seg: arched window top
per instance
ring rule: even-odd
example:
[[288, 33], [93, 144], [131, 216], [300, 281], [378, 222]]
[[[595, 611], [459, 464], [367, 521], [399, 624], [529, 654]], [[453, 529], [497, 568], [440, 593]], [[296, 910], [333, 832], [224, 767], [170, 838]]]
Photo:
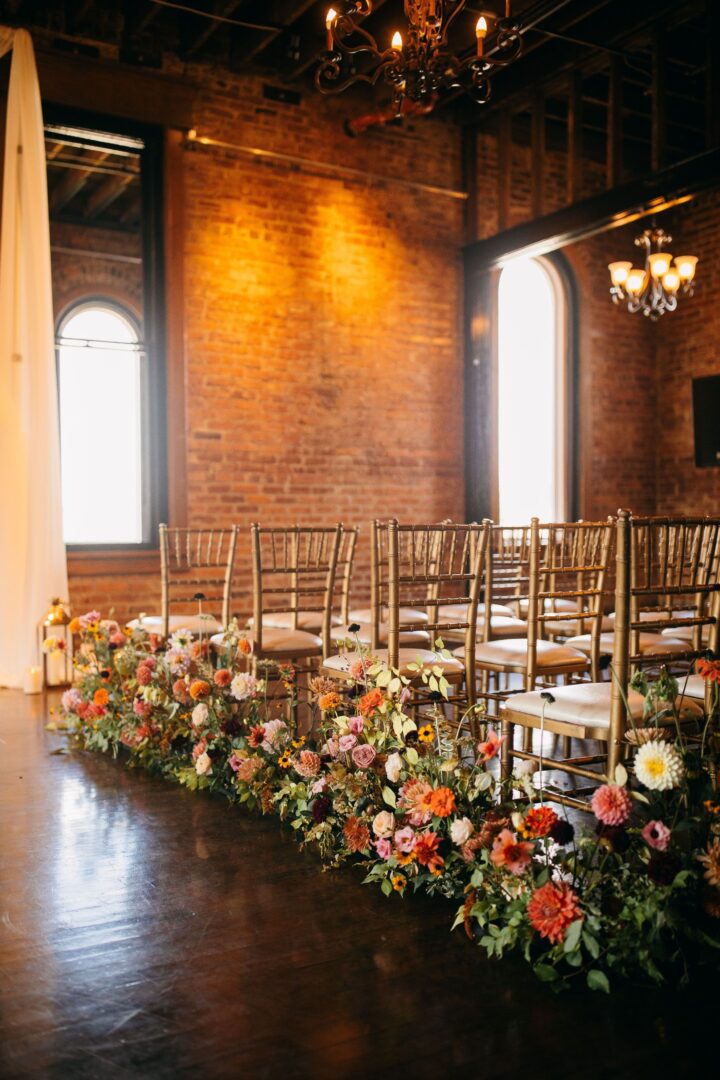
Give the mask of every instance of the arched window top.
[[58, 329], [58, 336], [62, 344], [72, 341], [81, 341], [95, 347], [106, 345], [138, 344], [139, 338], [138, 329], [130, 315], [114, 303], [103, 298], [95, 300], [83, 301], [72, 306], [61, 318]]
[[498, 292], [498, 464], [499, 520], [505, 523], [522, 524], [535, 515], [546, 521], [565, 521], [568, 509], [567, 458], [567, 396], [565, 322], [565, 296], [562, 280], [552, 264], [542, 258], [524, 258], [510, 260], [501, 271]]

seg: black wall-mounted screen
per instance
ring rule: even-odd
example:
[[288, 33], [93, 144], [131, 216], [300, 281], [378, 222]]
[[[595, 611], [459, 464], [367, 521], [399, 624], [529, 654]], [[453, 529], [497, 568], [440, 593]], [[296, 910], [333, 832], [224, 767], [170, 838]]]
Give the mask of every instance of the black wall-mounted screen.
[[693, 400], [695, 451], [695, 463], [697, 467], [720, 467], [720, 375], [693, 379]]

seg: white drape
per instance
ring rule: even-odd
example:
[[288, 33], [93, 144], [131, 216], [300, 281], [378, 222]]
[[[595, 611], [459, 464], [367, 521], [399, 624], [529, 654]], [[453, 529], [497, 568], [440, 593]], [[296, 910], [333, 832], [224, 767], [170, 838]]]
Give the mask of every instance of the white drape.
[[62, 523], [58, 418], [45, 149], [40, 93], [31, 37], [27, 31], [0, 28], [0, 57], [12, 49], [7, 115], [0, 241], [0, 685], [20, 687], [25, 670], [37, 662], [37, 626], [53, 595], [67, 600], [68, 586]]

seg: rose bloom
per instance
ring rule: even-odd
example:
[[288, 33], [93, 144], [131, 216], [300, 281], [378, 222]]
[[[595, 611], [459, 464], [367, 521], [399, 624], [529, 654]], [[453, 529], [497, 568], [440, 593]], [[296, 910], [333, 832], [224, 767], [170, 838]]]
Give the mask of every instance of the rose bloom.
[[612, 784], [604, 784], [594, 792], [591, 803], [593, 812], [598, 820], [605, 825], [613, 826], [625, 824], [630, 815], [632, 804], [630, 796], [624, 787]]
[[202, 727], [208, 722], [209, 712], [207, 705], [201, 702], [196, 705], [192, 711], [192, 725], [197, 728]]
[[394, 835], [394, 842], [396, 849], [404, 854], [408, 854], [413, 851], [416, 841], [416, 835], [414, 831], [411, 827], [408, 826], [396, 831]]
[[370, 768], [376, 756], [376, 751], [370, 744], [363, 744], [355, 747], [352, 751], [352, 759], [354, 763], [358, 768], [365, 769]]
[[671, 830], [661, 821], [654, 820], [647, 823], [642, 831], [642, 837], [650, 847], [656, 850], [663, 851], [667, 849], [671, 834]]
[[196, 759], [195, 764], [196, 773], [200, 776], [208, 775], [212, 773], [212, 762], [207, 752], [203, 751]]
[[455, 796], [451, 789], [445, 786], [440, 786], [431, 793], [428, 798], [428, 804], [433, 815], [443, 818], [450, 816], [456, 808]]
[[373, 845], [375, 848], [379, 857], [380, 858], [386, 861], [392, 856], [392, 846], [390, 840], [385, 838], [381, 838], [373, 841]]
[[466, 817], [457, 818], [450, 824], [450, 836], [453, 843], [458, 846], [462, 846], [468, 841], [474, 830], [472, 822]]
[[481, 762], [487, 762], [497, 755], [504, 740], [504, 737], [498, 736], [494, 730], [489, 729], [486, 742], [480, 742], [477, 747], [478, 759]]
[[215, 685], [221, 688], [226, 688], [231, 684], [233, 675], [230, 670], [226, 668], [222, 668], [215, 671], [214, 678]]
[[346, 753], [352, 750], [357, 745], [357, 737], [353, 734], [346, 734], [339, 737], [339, 748], [341, 752]]
[[71, 688], [63, 693], [62, 698], [62, 707], [67, 712], [73, 712], [82, 701], [82, 697], [79, 691], [75, 688]]
[[582, 915], [576, 894], [568, 884], [549, 881], [534, 892], [528, 904], [527, 912], [531, 926], [544, 938], [548, 939], [553, 945], [563, 941], [568, 927]]
[[297, 773], [302, 776], [307, 778], [316, 776], [320, 770], [321, 764], [321, 760], [318, 754], [310, 750], [302, 750], [294, 763], [294, 767]]
[[244, 673], [240, 673], [233, 678], [231, 685], [231, 693], [238, 701], [242, 701], [254, 696], [256, 691], [256, 680], [252, 675]]
[[376, 837], [385, 838], [391, 838], [395, 827], [395, 817], [390, 811], [381, 811], [375, 817], [372, 824], [372, 830]]
[[384, 699], [383, 691], [376, 687], [361, 697], [358, 703], [359, 712], [365, 716], [369, 715], [372, 711], [380, 706]]
[[505, 868], [515, 876], [520, 876], [525, 872], [530, 862], [534, 844], [527, 842], [518, 841], [515, 834], [506, 828], [501, 831], [494, 841], [490, 857], [494, 865]]
[[398, 752], [393, 752], [388, 758], [385, 764], [385, 772], [387, 777], [390, 782], [395, 783], [398, 781], [403, 767], [403, 760], [401, 756]]
[[365, 721], [362, 716], [353, 716], [348, 719], [348, 728], [351, 733], [358, 735], [363, 731]]
[[413, 826], [425, 824], [430, 820], [432, 813], [427, 804], [433, 790], [427, 782], [416, 779], [409, 779], [400, 791], [400, 807], [407, 812], [408, 819]]
[[536, 838], [542, 838], [548, 836], [558, 820], [558, 816], [552, 808], [544, 806], [530, 808], [525, 817], [522, 831], [527, 835]]

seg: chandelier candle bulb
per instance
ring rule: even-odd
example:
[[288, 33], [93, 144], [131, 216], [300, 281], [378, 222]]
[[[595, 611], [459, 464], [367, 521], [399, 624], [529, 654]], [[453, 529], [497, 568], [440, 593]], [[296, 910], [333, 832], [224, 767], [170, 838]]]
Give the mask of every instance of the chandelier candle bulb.
[[339, 13], [332, 7], [327, 11], [326, 18], [327, 44], [327, 52], [334, 52], [334, 41], [333, 34], [334, 26]]
[[393, 35], [391, 42], [391, 47], [394, 51], [398, 52], [402, 52], [403, 45], [403, 41], [401, 33], [397, 30]]
[[662, 278], [670, 268], [672, 260], [672, 254], [662, 251], [648, 255], [648, 262], [650, 270], [653, 277], [657, 279]]
[[488, 28], [487, 21], [484, 16], [480, 16], [477, 21], [476, 26], [477, 50], [477, 55], [479, 59], [483, 56], [484, 40], [487, 36]]
[[646, 280], [646, 272], [638, 268], [632, 268], [628, 273], [625, 285], [627, 291], [634, 295], [638, 295], [643, 291]]
[[675, 260], [675, 267], [682, 282], [689, 282], [694, 279], [698, 258], [693, 256], [677, 256]]
[[630, 261], [618, 261], [609, 264], [608, 268], [611, 277], [611, 281], [614, 286], [624, 286], [627, 280], [630, 271], [633, 265]]
[[662, 280], [663, 287], [669, 292], [674, 293], [679, 288], [681, 281], [680, 277], [675, 268], [672, 267], [663, 275]]

